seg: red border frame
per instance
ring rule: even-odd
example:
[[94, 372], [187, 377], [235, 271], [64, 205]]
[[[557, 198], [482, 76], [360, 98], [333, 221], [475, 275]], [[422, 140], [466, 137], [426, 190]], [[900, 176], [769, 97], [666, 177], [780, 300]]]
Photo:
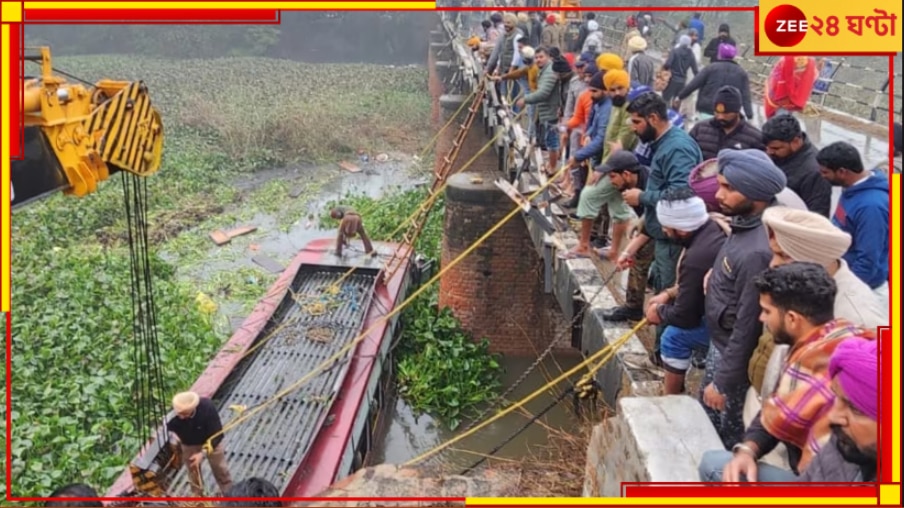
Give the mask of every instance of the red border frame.
[[[190, 19], [180, 23], [173, 22], [185, 19], [179, 17], [180, 10], [102, 10], [72, 10], [55, 11], [65, 15], [66, 22], [57, 24], [81, 24], [97, 22], [98, 13], [108, 19], [127, 16], [132, 17], [134, 12], [147, 17], [141, 24], [191, 24]], [[658, 487], [653, 484], [640, 484], [624, 483], [623, 488], [630, 497], [644, 496], [659, 497], [687, 497], [691, 492], [698, 497], [712, 497], [715, 492], [698, 484], [669, 484]], [[6, 314], [7, 390], [7, 424], [6, 443], [7, 501], [45, 501], [50, 498], [20, 498], [11, 496], [11, 467], [12, 387], [11, 336], [12, 312]], [[812, 488], [798, 487], [799, 491], [793, 493], [794, 497], [824, 497], [828, 494], [833, 497], [862, 497], [873, 490], [856, 487], [857, 492], [852, 492], [853, 487], [834, 487]], [[15, 56], [11, 59], [10, 74], [15, 82], [22, 78], [23, 70], [20, 58], [24, 34], [21, 29], [22, 23], [8, 23], [10, 27], [10, 51]], [[754, 37], [755, 49], [758, 47], [758, 7], [732, 7], [722, 8], [700, 7], [644, 7], [644, 9], [656, 12], [666, 11], [737, 12], [752, 11], [754, 15]], [[779, 487], [757, 487], [751, 491], [749, 486], [717, 491], [718, 497], [748, 497], [752, 495], [759, 497], [789, 497], [788, 489]], [[880, 457], [878, 474], [882, 484], [898, 485], [890, 483], [890, 470], [881, 466], [891, 462], [891, 450], [881, 446], [881, 442], [890, 442], [892, 435], [891, 425], [880, 425]], [[223, 19], [200, 22], [206, 24], [250, 24], [279, 23], [279, 11], [265, 10], [247, 10], [247, 16], [257, 19], [265, 13], [276, 14], [277, 20], [262, 21], [236, 20], [236, 16], [228, 14]], [[348, 501], [407, 501], [417, 502], [430, 501], [462, 501], [462, 498], [426, 498], [341, 498]], [[483, 7], [479, 8], [438, 8], [439, 11], [503, 11], [508, 10], [545, 11], [550, 9], [534, 8], [506, 9]], [[623, 7], [601, 8], [576, 8], [562, 7], [553, 10], [558, 11], [573, 10], [577, 11], [630, 12], [637, 10]], [[22, 148], [19, 132], [10, 132], [12, 158], [21, 158]], [[889, 85], [889, 132], [894, 122], [894, 87]], [[13, 120], [21, 121], [22, 115], [18, 101], [11, 101], [10, 114]], [[846, 56], [885, 56], [886, 54], [852, 52], [848, 53], [821, 53], [817, 55], [835, 56], [842, 54]], [[879, 404], [884, 408], [891, 408], [892, 399], [890, 390], [883, 390]], [[880, 328], [880, 339], [885, 346], [893, 336], [889, 328]], [[336, 502], [337, 498], [277, 498], [283, 501], [318, 500]], [[892, 366], [892, 359], [886, 355], [880, 368], [888, 374]], [[27, 21], [34, 24], [54, 23], [52, 16], [44, 15], [45, 21]], [[230, 9], [218, 10], [204, 10], [206, 14], [229, 13]], [[894, 71], [894, 55], [888, 55], [890, 74]], [[167, 498], [174, 501], [193, 500], [197, 502], [198, 498]], [[9, 245], [5, 245], [0, 253], [9, 256]], [[100, 498], [106, 501], [122, 501], [122, 498]], [[28, 12], [23, 5], [23, 20], [27, 20]], [[890, 157], [893, 157], [893, 145], [889, 142]], [[755, 51], [755, 56], [767, 56], [773, 54], [761, 54]], [[79, 11], [84, 14], [91, 13], [91, 17], [78, 15]], [[154, 20], [153, 15], [167, 18]], [[376, 8], [356, 10], [386, 10]], [[204, 498], [208, 500], [217, 500], [221, 498]], [[115, 23], [105, 19], [104, 23]], [[795, 53], [782, 53], [790, 56]]]

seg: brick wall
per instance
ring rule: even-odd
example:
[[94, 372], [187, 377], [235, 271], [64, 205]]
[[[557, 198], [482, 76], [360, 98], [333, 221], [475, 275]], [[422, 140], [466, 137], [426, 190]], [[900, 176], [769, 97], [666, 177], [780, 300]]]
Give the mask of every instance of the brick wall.
[[[542, 291], [542, 261], [537, 255], [522, 217], [516, 215], [442, 277], [440, 283], [440, 306], [450, 306], [465, 329], [477, 338], [484, 337], [489, 339], [492, 351], [505, 354], [534, 356], [554, 339], [556, 324], [553, 319], [554, 299]], [[442, 262], [443, 267], [463, 252], [511, 211], [515, 205], [492, 184], [492, 174], [465, 173], [451, 177], [446, 193]], [[482, 184], [471, 183], [470, 178], [479, 176], [485, 180]], [[567, 347], [569, 342], [567, 338], [562, 341]]]

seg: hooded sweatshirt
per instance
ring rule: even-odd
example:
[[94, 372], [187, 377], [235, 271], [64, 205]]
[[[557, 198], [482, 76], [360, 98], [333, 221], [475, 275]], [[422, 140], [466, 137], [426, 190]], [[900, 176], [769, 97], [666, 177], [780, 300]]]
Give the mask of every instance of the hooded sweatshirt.
[[835, 225], [852, 236], [852, 244], [843, 258], [848, 264], [851, 270], [873, 290], [888, 282], [889, 268], [889, 192], [888, 179], [883, 175], [874, 173], [868, 177], [842, 191], [836, 211], [832, 220]]

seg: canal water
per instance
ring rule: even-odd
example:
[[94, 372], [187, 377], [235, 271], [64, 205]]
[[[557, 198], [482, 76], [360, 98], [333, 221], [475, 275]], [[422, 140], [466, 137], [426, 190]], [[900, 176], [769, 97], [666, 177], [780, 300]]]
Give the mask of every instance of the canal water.
[[[471, 422], [463, 422], [458, 429], [452, 430], [428, 415], [418, 415], [400, 398], [396, 398], [393, 406], [384, 409], [389, 420], [376, 438], [377, 447], [367, 462], [374, 464], [384, 463], [403, 464], [413, 459], [460, 434]], [[476, 462], [506, 440], [587, 371], [576, 373], [569, 381], [552, 387], [526, 404], [522, 410], [516, 410], [452, 445], [442, 452], [419, 463], [438, 468], [449, 474], [457, 474]], [[493, 455], [505, 461], [524, 459], [547, 445], [550, 429], [564, 431], [576, 430], [581, 427], [573, 409], [572, 400], [569, 396]], [[533, 393], [581, 361], [579, 353], [561, 353], [549, 356], [506, 398], [509, 403], [517, 401]], [[500, 393], [505, 392], [537, 358], [506, 356], [502, 362], [504, 369]], [[484, 418], [489, 418], [500, 410], [498, 406]]]

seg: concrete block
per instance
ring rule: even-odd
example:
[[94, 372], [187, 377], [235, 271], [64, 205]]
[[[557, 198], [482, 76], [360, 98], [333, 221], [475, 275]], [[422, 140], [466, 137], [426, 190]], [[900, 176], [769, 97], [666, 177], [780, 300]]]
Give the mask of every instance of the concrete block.
[[722, 443], [699, 402], [690, 397], [682, 395], [657, 397], [627, 397], [619, 400], [618, 415], [595, 427], [588, 450], [584, 497], [621, 497], [621, 482], [699, 482], [697, 467], [704, 451], [722, 448]]

